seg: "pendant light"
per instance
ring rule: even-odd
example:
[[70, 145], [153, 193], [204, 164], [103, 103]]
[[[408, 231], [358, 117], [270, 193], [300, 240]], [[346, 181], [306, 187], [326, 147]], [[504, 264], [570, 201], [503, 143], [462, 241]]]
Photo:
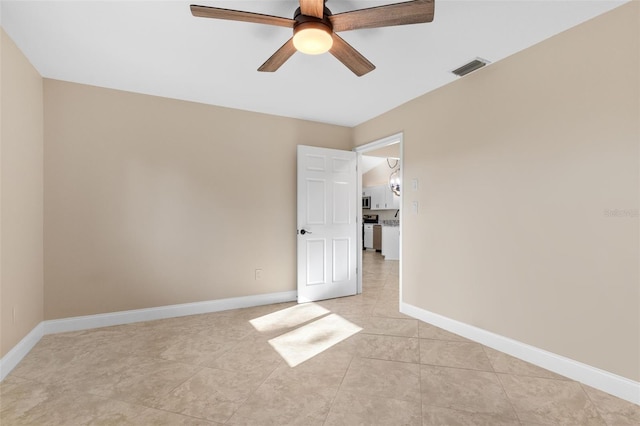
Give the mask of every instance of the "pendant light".
[[[391, 190], [395, 195], [400, 196], [400, 188], [401, 184], [400, 175], [400, 167], [396, 168], [398, 169], [393, 170], [389, 177], [388, 183]], [[389, 168], [393, 169], [399, 165], [399, 160], [398, 158], [393, 166], [387, 157], [387, 163]]]
[[398, 168], [391, 173], [389, 177], [389, 186], [391, 190], [395, 195], [400, 196], [400, 188], [401, 184], [400, 173], [400, 168]]

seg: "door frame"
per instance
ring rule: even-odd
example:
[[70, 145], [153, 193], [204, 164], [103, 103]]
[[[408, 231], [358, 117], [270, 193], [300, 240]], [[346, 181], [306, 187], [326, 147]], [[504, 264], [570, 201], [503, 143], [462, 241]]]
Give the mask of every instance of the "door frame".
[[[406, 187], [405, 183], [404, 174], [403, 135], [402, 130], [401, 132], [358, 146], [353, 149], [357, 154], [357, 172], [358, 210], [358, 220], [362, 228], [362, 205], [361, 201], [362, 191], [362, 174], [361, 159], [362, 155], [368, 152], [399, 143], [400, 147], [400, 178], [403, 186], [400, 192], [400, 209], [399, 216], [400, 230], [399, 271], [399, 299], [402, 304], [402, 266], [403, 258], [402, 254], [403, 226], [403, 195]], [[363, 236], [360, 230], [357, 237], [358, 245], [357, 268], [358, 274], [357, 293], [362, 294], [362, 279], [363, 275], [362, 258], [362, 252]]]

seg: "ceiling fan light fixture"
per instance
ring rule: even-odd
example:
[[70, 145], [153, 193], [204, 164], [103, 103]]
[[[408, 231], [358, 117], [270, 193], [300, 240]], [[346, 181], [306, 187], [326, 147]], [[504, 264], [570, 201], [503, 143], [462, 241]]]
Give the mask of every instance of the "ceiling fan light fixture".
[[434, 0], [406, 0], [396, 3], [359, 9], [334, 14], [325, 6], [326, 0], [297, 0], [300, 6], [294, 12], [293, 19], [245, 11], [197, 5], [190, 5], [192, 15], [198, 17], [247, 22], [292, 28], [294, 35], [290, 38], [257, 69], [261, 72], [275, 72], [297, 51], [307, 54], [318, 55], [329, 51], [333, 56], [357, 76], [360, 77], [374, 70], [375, 66], [360, 53], [337, 34], [338, 32], [432, 22], [434, 14]]
[[298, 25], [294, 28], [293, 44], [297, 51], [311, 55], [315, 55], [324, 53], [330, 50], [333, 44], [333, 39], [330, 28], [323, 24], [318, 22], [306, 22]]

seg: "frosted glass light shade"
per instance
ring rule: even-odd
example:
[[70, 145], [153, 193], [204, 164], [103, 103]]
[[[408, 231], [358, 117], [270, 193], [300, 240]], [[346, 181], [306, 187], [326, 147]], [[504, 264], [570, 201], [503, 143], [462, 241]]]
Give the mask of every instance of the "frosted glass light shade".
[[299, 51], [306, 54], [315, 55], [324, 53], [330, 50], [333, 44], [333, 39], [331, 35], [330, 30], [323, 25], [307, 25], [312, 23], [299, 25], [294, 31], [293, 42], [295, 48]]
[[389, 186], [391, 190], [394, 194], [399, 196], [400, 194], [400, 188], [401, 184], [400, 175], [400, 169], [398, 168], [390, 174], [389, 179]]

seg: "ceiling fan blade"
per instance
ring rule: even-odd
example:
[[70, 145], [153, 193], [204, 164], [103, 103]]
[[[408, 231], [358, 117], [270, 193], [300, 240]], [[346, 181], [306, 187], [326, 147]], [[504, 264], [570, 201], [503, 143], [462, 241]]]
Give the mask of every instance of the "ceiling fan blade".
[[294, 20], [286, 18], [249, 12], [218, 8], [205, 6], [191, 5], [190, 8], [193, 16], [199, 17], [219, 19], [238, 21], [257, 23], [292, 28], [295, 22]]
[[324, 0], [299, 0], [301, 12], [304, 15], [316, 17], [321, 19], [323, 18], [324, 4]]
[[333, 41], [333, 45], [329, 52], [354, 73], [359, 77], [375, 69], [375, 66], [370, 62], [354, 48], [343, 39], [334, 33], [332, 35]]
[[282, 46], [263, 64], [258, 68], [258, 71], [265, 72], [274, 72], [290, 58], [296, 51], [296, 49], [293, 44], [293, 38], [291, 38]]
[[351, 11], [337, 14], [329, 17], [335, 32], [367, 28], [374, 28], [410, 24], [432, 22], [434, 14], [434, 0], [415, 0], [402, 3], [398, 3], [370, 8]]

